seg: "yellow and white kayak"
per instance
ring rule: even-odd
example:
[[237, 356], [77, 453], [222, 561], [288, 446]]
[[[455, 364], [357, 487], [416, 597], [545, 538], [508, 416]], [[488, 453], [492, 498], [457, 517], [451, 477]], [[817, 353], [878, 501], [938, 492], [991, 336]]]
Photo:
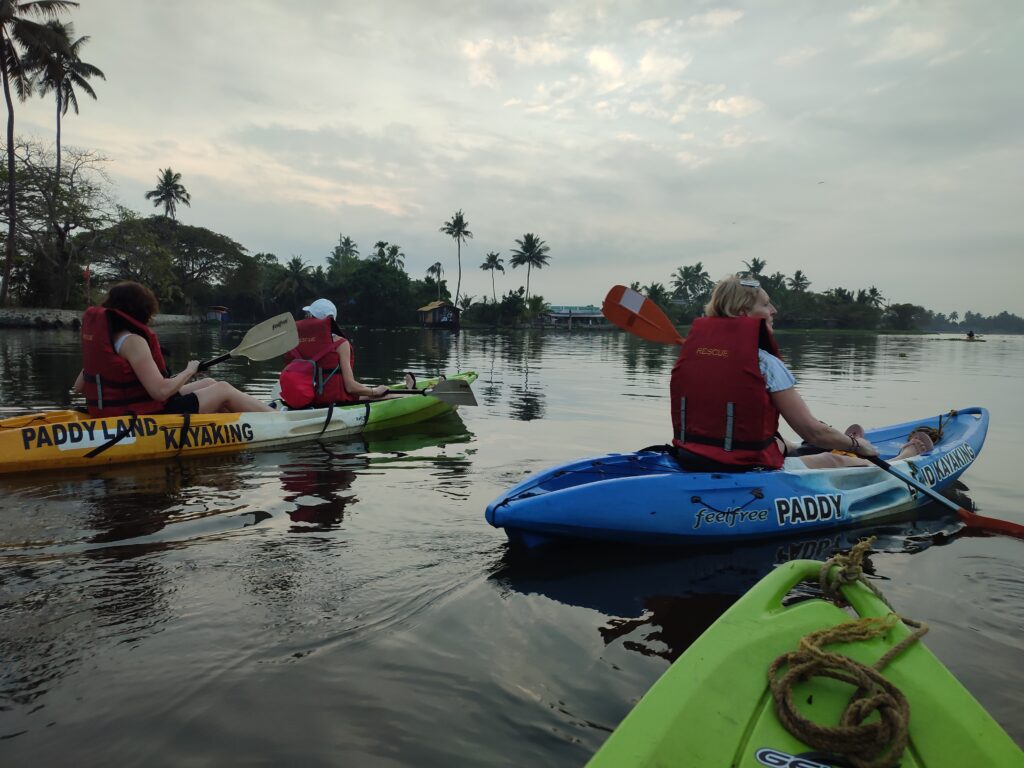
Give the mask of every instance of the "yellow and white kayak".
[[[0, 474], [99, 466], [179, 456], [192, 456], [220, 453], [392, 429], [435, 417], [458, 407], [437, 397], [411, 394], [405, 396], [332, 408], [256, 413], [228, 413], [188, 415], [164, 414], [94, 418], [75, 410], [39, 412], [0, 420]], [[449, 377], [470, 384], [478, 378], [476, 372], [468, 371]], [[424, 380], [417, 385], [421, 389], [429, 389], [437, 380]]]

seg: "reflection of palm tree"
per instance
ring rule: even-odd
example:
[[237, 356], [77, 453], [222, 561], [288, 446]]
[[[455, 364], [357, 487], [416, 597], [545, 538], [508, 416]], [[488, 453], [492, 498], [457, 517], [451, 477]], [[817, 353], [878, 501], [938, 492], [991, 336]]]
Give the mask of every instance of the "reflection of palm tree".
[[505, 272], [501, 257], [498, 252], [489, 252], [486, 256], [485, 260], [481, 265], [481, 270], [490, 270], [492, 277], [492, 295], [497, 305], [494, 277], [494, 272], [497, 271]]
[[456, 240], [457, 246], [458, 274], [457, 287], [455, 298], [457, 304], [461, 288], [461, 245], [467, 238], [471, 239], [474, 235], [468, 228], [468, 224], [461, 209], [460, 209], [438, 230]]
[[800, 270], [796, 270], [791, 278], [788, 278], [787, 282], [790, 289], [796, 292], [805, 292], [811, 283], [805, 274]]
[[60, 40], [54, 40], [46, 25], [30, 20], [28, 16], [52, 18], [78, 4], [61, 0], [3, 0], [0, 4], [0, 69], [8, 115], [6, 139], [7, 157], [7, 183], [8, 229], [2, 284], [0, 288], [0, 305], [6, 303], [16, 247], [17, 219], [14, 118], [14, 105], [12, 95], [12, 84], [20, 100], [24, 101], [31, 92], [29, 74], [22, 57], [22, 49], [41, 51], [48, 45], [60, 45]]
[[74, 30], [73, 24], [50, 20], [47, 25], [55, 39], [59, 39], [62, 44], [39, 51], [33, 51], [32, 68], [37, 69], [41, 95], [45, 96], [52, 91], [56, 97], [56, 142], [55, 187], [60, 183], [61, 149], [61, 119], [72, 107], [77, 115], [79, 111], [76, 87], [93, 98], [97, 98], [96, 93], [88, 82], [89, 78], [95, 76], [105, 80], [105, 74], [96, 67], [81, 60], [78, 52], [91, 39], [87, 36], [72, 41]]
[[181, 183], [181, 174], [173, 172], [169, 167], [161, 170], [156, 187], [145, 194], [145, 198], [153, 201], [154, 208], [163, 205], [166, 217], [176, 220], [176, 209], [178, 202], [190, 207], [190, 195]]
[[526, 286], [526, 299], [529, 300], [529, 288], [530, 272], [533, 267], [540, 269], [548, 264], [550, 247], [533, 233], [526, 233], [522, 239], [515, 240], [519, 248], [512, 251], [512, 257], [510, 262], [514, 268], [524, 265], [528, 267]]
[[438, 299], [440, 302], [441, 294], [441, 283], [443, 272], [443, 268], [441, 262], [436, 262], [427, 269], [426, 273], [428, 277], [432, 277], [437, 281], [438, 295]]

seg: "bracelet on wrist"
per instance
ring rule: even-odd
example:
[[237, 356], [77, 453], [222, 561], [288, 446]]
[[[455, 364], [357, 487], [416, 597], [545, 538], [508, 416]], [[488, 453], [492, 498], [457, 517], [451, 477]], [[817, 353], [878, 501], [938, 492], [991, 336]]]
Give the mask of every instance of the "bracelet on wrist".
[[860, 448], [860, 444], [857, 438], [853, 436], [850, 436], [851, 444], [851, 452], [856, 454], [859, 448]]

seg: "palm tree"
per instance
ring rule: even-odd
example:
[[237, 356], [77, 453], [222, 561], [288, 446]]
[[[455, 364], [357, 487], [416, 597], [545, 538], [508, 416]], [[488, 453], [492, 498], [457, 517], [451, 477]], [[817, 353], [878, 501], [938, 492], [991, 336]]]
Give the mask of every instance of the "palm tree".
[[528, 269], [526, 287], [526, 301], [529, 302], [529, 288], [530, 272], [533, 267], [540, 269], [548, 263], [549, 258], [548, 254], [550, 249], [548, 245], [542, 240], [532, 233], [526, 233], [521, 240], [515, 241], [519, 248], [512, 251], [511, 265], [515, 267], [526, 265]]
[[284, 273], [281, 279], [274, 288], [275, 295], [290, 305], [298, 305], [298, 295], [311, 293], [310, 283], [314, 273], [300, 257], [296, 256], [291, 258], [285, 266]]
[[496, 305], [496, 292], [494, 278], [494, 272], [497, 271], [505, 272], [502, 260], [498, 252], [489, 252], [486, 256], [485, 260], [481, 265], [481, 270], [490, 270], [492, 275], [492, 295]]
[[441, 261], [436, 262], [427, 269], [426, 273], [428, 277], [432, 277], [436, 280], [438, 289], [438, 301], [440, 301], [441, 295], [441, 284], [443, 272]]
[[356, 243], [348, 236], [339, 235], [339, 242], [328, 256], [327, 261], [328, 272], [331, 277], [335, 277], [344, 275], [350, 264], [358, 259], [359, 253]]
[[791, 278], [788, 278], [787, 282], [790, 289], [797, 293], [801, 293], [807, 290], [811, 283], [811, 282], [801, 270], [796, 270]]
[[702, 303], [705, 298], [711, 291], [713, 284], [707, 272], [703, 267], [702, 262], [698, 262], [693, 265], [679, 267], [672, 275], [673, 298], [686, 304]]
[[163, 205], [166, 217], [176, 220], [176, 212], [177, 204], [182, 203], [190, 207], [190, 195], [181, 183], [181, 174], [173, 172], [169, 166], [168, 168], [160, 170], [156, 188], [146, 193], [144, 198], [153, 200], [154, 208]]
[[473, 305], [474, 296], [467, 294], [462, 296], [458, 304], [459, 308], [464, 311], [469, 309]]
[[642, 288], [642, 292], [647, 296], [647, 298], [656, 304], [663, 307], [667, 305], [669, 297], [669, 293], [665, 286], [659, 282], [654, 282]]
[[455, 239], [457, 246], [458, 272], [457, 287], [455, 298], [455, 302], [457, 305], [461, 287], [461, 243], [473, 237], [472, 233], [468, 228], [468, 224], [461, 209], [459, 209], [452, 217], [450, 221], [445, 222], [439, 231]]
[[885, 298], [875, 286], [870, 286], [866, 293], [867, 297], [867, 302], [872, 306], [876, 308], [882, 307], [885, 303]]
[[41, 51], [47, 47], [60, 47], [61, 43], [45, 25], [31, 20], [29, 16], [40, 18], [54, 18], [79, 3], [65, 0], [0, 0], [0, 67], [7, 110], [7, 156], [8, 176], [7, 193], [8, 215], [8, 231], [2, 283], [0, 287], [0, 305], [6, 304], [16, 245], [17, 212], [16, 207], [16, 189], [13, 86], [20, 100], [24, 101], [31, 92], [30, 74], [24, 64], [22, 50]]
[[56, 97], [56, 144], [55, 187], [59, 185], [61, 161], [61, 119], [71, 107], [77, 115], [79, 110], [76, 87], [94, 99], [98, 97], [88, 81], [93, 75], [105, 80], [105, 74], [96, 67], [81, 60], [79, 52], [90, 39], [87, 35], [74, 40], [74, 27], [72, 23], [65, 24], [56, 20], [49, 20], [46, 25], [55, 38], [61, 40], [61, 46], [31, 52], [31, 68], [37, 71], [37, 80], [42, 97], [53, 91]]
[[743, 263], [747, 268], [747, 274], [751, 277], [756, 278], [760, 276], [766, 265], [766, 261], [757, 257], [753, 257], [749, 262], [744, 261]]
[[405, 255], [401, 250], [399, 245], [395, 244], [390, 244], [387, 249], [384, 258], [384, 263], [393, 268], [401, 270], [404, 269], [404, 261]]

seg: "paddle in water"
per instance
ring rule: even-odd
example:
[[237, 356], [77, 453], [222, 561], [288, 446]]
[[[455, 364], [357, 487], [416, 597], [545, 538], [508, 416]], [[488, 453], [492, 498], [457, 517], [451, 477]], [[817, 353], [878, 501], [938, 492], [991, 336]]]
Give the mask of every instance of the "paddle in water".
[[203, 371], [219, 363], [234, 357], [244, 357], [256, 361], [267, 360], [282, 355], [296, 347], [299, 342], [295, 320], [290, 313], [284, 313], [266, 320], [250, 328], [239, 345], [230, 351], [217, 357], [199, 364], [198, 370]]
[[979, 515], [960, 506], [954, 502], [891, 465], [879, 457], [875, 456], [864, 458], [877, 466], [933, 500], [954, 511], [966, 526], [994, 533], [1000, 533], [1024, 539], [1024, 525], [1017, 524], [1012, 522]]
[[424, 389], [390, 389], [387, 395], [420, 395], [434, 397], [443, 402], [453, 405], [463, 405], [474, 406], [478, 404], [469, 382], [459, 379], [441, 381]]

